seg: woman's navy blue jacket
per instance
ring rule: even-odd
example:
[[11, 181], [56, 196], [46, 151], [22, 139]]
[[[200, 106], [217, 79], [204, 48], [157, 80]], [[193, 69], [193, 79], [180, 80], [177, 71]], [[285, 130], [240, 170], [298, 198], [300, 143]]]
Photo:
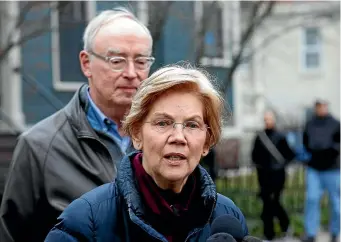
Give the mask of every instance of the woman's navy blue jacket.
[[[140, 195], [135, 182], [134, 174], [131, 162], [136, 153], [133, 153], [123, 159], [116, 180], [111, 183], [103, 185], [85, 194], [71, 203], [58, 218], [58, 222], [49, 233], [45, 241], [50, 242], [96, 241], [100, 242], [147, 241], [163, 241], [167, 242], [166, 238], [148, 224], [148, 218], [145, 218], [145, 213]], [[205, 169], [199, 165], [196, 169], [200, 177], [199, 179], [201, 197], [201, 201], [195, 201], [203, 203], [203, 211], [199, 215], [204, 222], [199, 226], [192, 229], [188, 234], [186, 241], [201, 241], [205, 242], [210, 235], [212, 222], [217, 216], [228, 214], [235, 216], [240, 222], [246, 237], [248, 231], [245, 219], [241, 211], [229, 198], [217, 193], [215, 185]]]

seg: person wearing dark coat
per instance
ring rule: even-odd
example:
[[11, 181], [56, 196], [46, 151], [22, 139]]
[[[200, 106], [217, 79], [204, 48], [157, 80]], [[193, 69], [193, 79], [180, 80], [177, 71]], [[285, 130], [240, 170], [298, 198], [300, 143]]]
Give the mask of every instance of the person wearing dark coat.
[[0, 208], [0, 242], [39, 242], [43, 241], [61, 213], [71, 202], [85, 193], [99, 186], [112, 181], [116, 177], [119, 164], [123, 157], [135, 150], [129, 137], [123, 134], [121, 128], [121, 121], [130, 109], [132, 98], [141, 82], [148, 77], [154, 59], [151, 55], [153, 47], [152, 37], [148, 29], [137, 19], [133, 13], [124, 8], [115, 8], [110, 10], [98, 11], [97, 15], [87, 23], [83, 37], [84, 45], [78, 56], [70, 56], [70, 62], [79, 58], [79, 66], [87, 81], [75, 93], [66, 106], [37, 123], [31, 128], [20, 134], [12, 157], [9, 171], [6, 177], [6, 184]]
[[[269, 241], [275, 238], [274, 225], [274, 218], [277, 217], [280, 223], [280, 226], [283, 233], [289, 233], [289, 224], [290, 226], [289, 216], [280, 202], [280, 198], [285, 185], [286, 175], [285, 168], [295, 156], [294, 152], [290, 148], [286, 140], [284, 135], [277, 131], [275, 125], [275, 116], [273, 112], [267, 111], [264, 115], [265, 129], [256, 136], [252, 152], [252, 160], [257, 170], [258, 179], [260, 191], [259, 194], [263, 204], [263, 209], [261, 214], [261, 218], [263, 222], [263, 230], [264, 235]], [[272, 153], [269, 149], [273, 150]]]
[[207, 155], [209, 149], [217, 143], [221, 135], [223, 100], [215, 89], [206, 75], [201, 71], [187, 67], [175, 66], [169, 66], [160, 69], [144, 80], [133, 99], [131, 110], [122, 122], [125, 133], [130, 136], [137, 151], [125, 157], [121, 162], [117, 177], [113, 182], [92, 190], [70, 204], [58, 218], [58, 222], [46, 237], [46, 242], [73, 242], [77, 241], [128, 242], [168, 241], [172, 242], [195, 241], [205, 241], [209, 238], [211, 231], [211, 224], [216, 217], [227, 214], [236, 218], [240, 223], [244, 236], [248, 235], [248, 230], [245, 219], [241, 211], [232, 200], [218, 193], [215, 185], [206, 170], [199, 165], [201, 158]]
[[323, 100], [317, 100], [315, 104], [315, 115], [306, 124], [303, 135], [303, 143], [306, 149], [312, 155], [307, 164], [306, 175], [306, 188], [305, 217], [304, 221], [306, 237], [302, 240], [305, 242], [314, 242], [318, 233], [320, 221], [320, 201], [324, 191], [328, 192], [331, 211], [330, 224], [329, 230], [331, 237], [331, 242], [337, 242], [340, 231], [340, 122], [331, 115], [328, 110], [328, 103]]

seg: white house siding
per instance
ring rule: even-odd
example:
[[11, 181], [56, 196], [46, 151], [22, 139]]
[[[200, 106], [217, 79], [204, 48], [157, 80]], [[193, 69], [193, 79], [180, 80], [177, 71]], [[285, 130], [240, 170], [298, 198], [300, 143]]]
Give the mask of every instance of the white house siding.
[[[261, 85], [264, 97], [265, 106], [269, 104], [277, 109], [282, 116], [291, 119], [296, 116], [297, 118], [304, 119], [306, 108], [311, 107], [316, 98], [322, 98], [327, 99], [330, 103], [330, 112], [338, 117], [340, 113], [340, 21], [324, 21], [321, 19], [316, 19], [306, 26], [319, 26], [321, 33], [322, 40], [321, 49], [321, 69], [314, 71], [307, 71], [302, 68], [302, 52], [303, 34], [304, 26], [295, 28], [283, 34], [278, 38], [267, 45], [262, 51], [258, 52], [256, 58], [253, 62], [253, 68], [256, 74], [249, 78], [253, 78], [253, 82]], [[283, 26], [296, 23], [301, 22], [303, 18], [300, 17], [289, 20], [269, 20], [256, 37], [255, 44], [266, 38], [273, 31], [283, 29]], [[327, 3], [309, 2], [311, 3], [289, 4], [284, 4], [277, 8], [277, 11], [309, 11], [307, 10], [315, 11], [330, 4], [340, 4], [331, 2]]]

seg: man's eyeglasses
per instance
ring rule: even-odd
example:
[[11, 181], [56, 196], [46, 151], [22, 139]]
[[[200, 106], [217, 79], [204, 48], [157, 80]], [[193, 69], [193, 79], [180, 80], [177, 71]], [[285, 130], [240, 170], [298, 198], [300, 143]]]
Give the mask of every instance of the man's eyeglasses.
[[[118, 72], [123, 71], [126, 67], [128, 63], [128, 59], [124, 57], [120, 56], [109, 57], [100, 55], [92, 51], [89, 51], [89, 55], [90, 54], [98, 58], [107, 62], [112, 70]], [[154, 57], [146, 57], [143, 56], [133, 59], [135, 69], [144, 71], [149, 69], [153, 63], [154, 63], [155, 59]]]
[[145, 123], [150, 123], [153, 129], [160, 133], [166, 133], [176, 128], [176, 125], [179, 124], [181, 125], [184, 132], [189, 134], [191, 135], [195, 135], [207, 130], [209, 127], [205, 124], [200, 122], [194, 121], [186, 121], [182, 123], [177, 123], [172, 120], [166, 120], [157, 120], [146, 122]]

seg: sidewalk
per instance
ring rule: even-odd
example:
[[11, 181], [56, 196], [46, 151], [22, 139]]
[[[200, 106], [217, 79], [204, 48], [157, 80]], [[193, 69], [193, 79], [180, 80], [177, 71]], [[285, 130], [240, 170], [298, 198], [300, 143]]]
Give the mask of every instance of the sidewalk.
[[[328, 233], [326, 232], [320, 232], [317, 238], [316, 242], [328, 242], [330, 241], [330, 237]], [[284, 239], [286, 240], [282, 239], [274, 240], [271, 242], [301, 242], [301, 240], [297, 238], [293, 238], [291, 239]]]
[[328, 242], [330, 241], [330, 237], [329, 233], [325, 232], [320, 232], [316, 242]]

